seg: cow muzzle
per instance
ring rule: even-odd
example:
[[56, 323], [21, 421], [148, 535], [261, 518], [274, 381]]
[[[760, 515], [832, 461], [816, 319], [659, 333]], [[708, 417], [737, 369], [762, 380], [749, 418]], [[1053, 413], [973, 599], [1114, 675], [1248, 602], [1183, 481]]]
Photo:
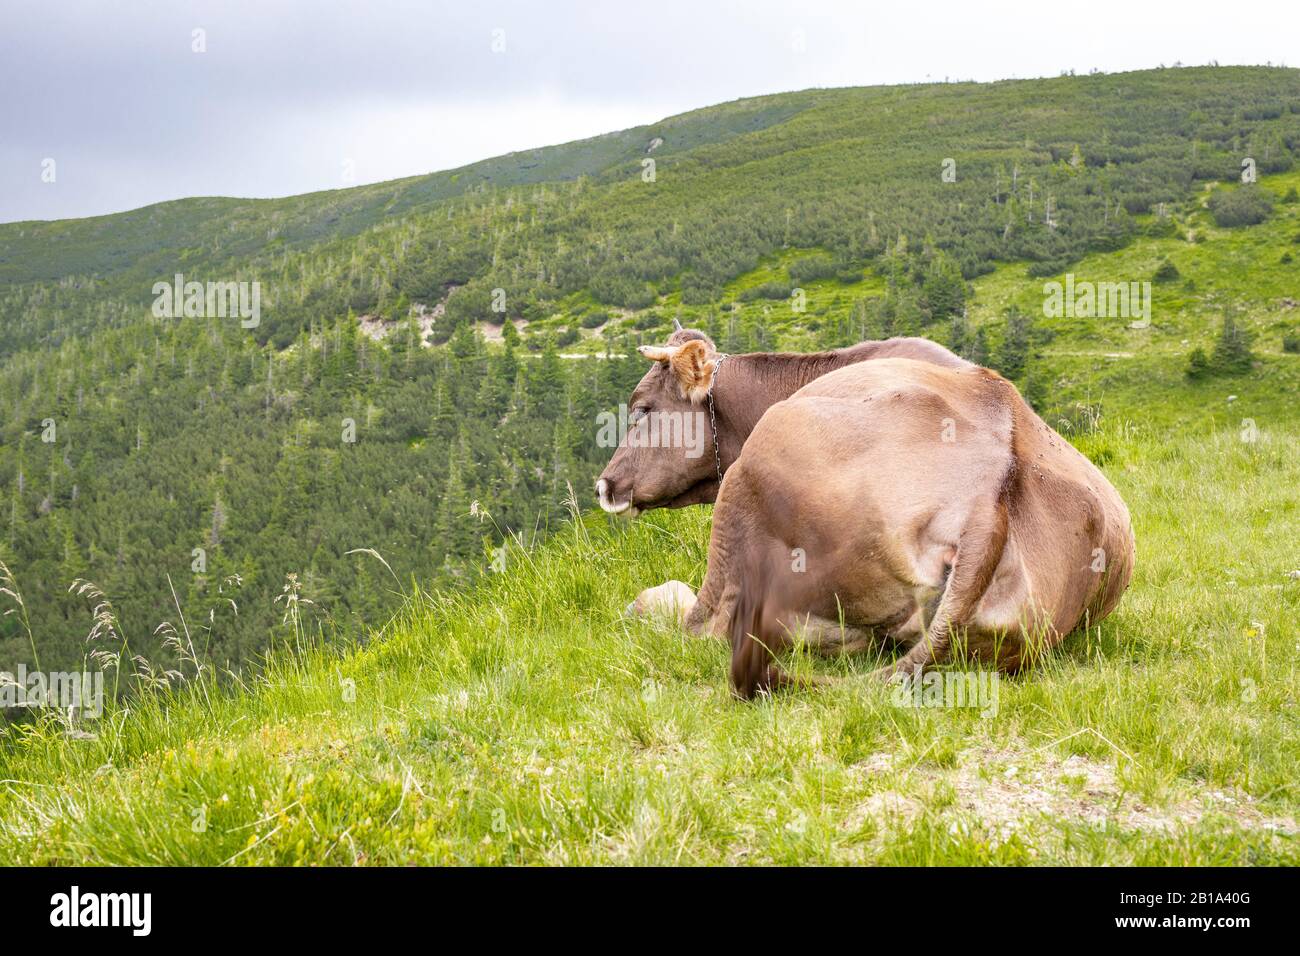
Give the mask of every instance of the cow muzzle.
[[629, 517], [635, 517], [638, 511], [632, 504], [631, 493], [629, 489], [625, 500], [620, 502], [615, 487], [607, 478], [600, 478], [596, 483], [595, 489], [600, 507], [606, 512], [612, 514], [625, 514]]

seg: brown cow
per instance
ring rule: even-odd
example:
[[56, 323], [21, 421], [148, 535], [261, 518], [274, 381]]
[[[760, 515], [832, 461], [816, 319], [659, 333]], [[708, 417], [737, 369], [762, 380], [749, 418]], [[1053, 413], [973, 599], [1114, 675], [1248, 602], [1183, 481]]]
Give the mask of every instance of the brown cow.
[[[901, 357], [852, 364], [814, 379], [758, 417], [727, 469], [716, 501], [706, 577], [696, 600], [678, 581], [641, 593], [636, 609], [674, 608], [689, 630], [731, 637], [733, 686], [742, 698], [790, 682], [771, 656], [799, 633], [814, 649], [862, 649], [884, 638], [909, 650], [880, 676], [914, 672], [961, 652], [1014, 672], [1081, 623], [1097, 622], [1114, 608], [1131, 575], [1135, 549], [1128, 513], [1119, 495], [1099, 471], [1036, 415], [1011, 384], [995, 373], [957, 360], [940, 364]], [[603, 477], [607, 511], [679, 502], [701, 483], [700, 466], [672, 448], [620, 449]], [[683, 402], [713, 402], [719, 422], [740, 412], [728, 403], [727, 363], [699, 336], [648, 352]], [[638, 462], [626, 505], [619, 509], [609, 483], [632, 456]], [[637, 403], [673, 390], [648, 388], [644, 379], [633, 396]], [[718, 426], [719, 455], [736, 441]]]

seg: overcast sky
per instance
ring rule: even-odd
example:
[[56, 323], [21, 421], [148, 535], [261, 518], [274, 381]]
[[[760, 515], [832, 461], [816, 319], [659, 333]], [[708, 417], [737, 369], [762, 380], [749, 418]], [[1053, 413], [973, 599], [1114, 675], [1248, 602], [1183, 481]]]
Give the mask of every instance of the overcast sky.
[[1300, 35], [1300, 3], [1232, 6], [1198, 0], [1165, 4], [1104, 0], [1079, 4], [915, 0], [911, 3], [657, 0], [611, 2], [386, 0], [0, 0], [0, 221], [88, 216], [193, 195], [277, 196], [377, 181], [453, 167], [516, 149], [556, 143], [641, 124], [689, 109], [750, 95], [813, 87], [1056, 75], [1067, 69], [1116, 71], [1182, 63], [1284, 63]]

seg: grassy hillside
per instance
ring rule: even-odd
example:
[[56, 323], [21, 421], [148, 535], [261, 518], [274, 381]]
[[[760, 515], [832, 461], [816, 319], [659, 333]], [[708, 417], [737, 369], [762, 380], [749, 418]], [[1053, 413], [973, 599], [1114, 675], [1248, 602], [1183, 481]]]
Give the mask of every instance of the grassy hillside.
[[729, 140], [786, 120], [817, 101], [819, 94], [808, 92], [750, 99], [694, 111], [651, 125], [606, 134], [589, 139], [508, 154], [451, 170], [382, 183], [269, 200], [202, 197], [161, 203], [128, 212], [74, 220], [0, 224], [0, 283], [11, 284], [57, 279], [70, 275], [109, 277], [128, 271], [147, 276], [174, 267], [178, 251], [203, 254], [197, 265], [213, 266], [216, 262], [255, 255], [273, 238], [281, 249], [304, 249], [328, 240], [345, 239], [383, 223], [476, 191], [596, 177], [642, 158], [656, 138], [663, 142], [653, 150], [658, 158]]
[[[1040, 80], [863, 88], [785, 94], [724, 104], [616, 134], [509, 156], [430, 176], [277, 200], [193, 199], [83, 221], [0, 224], [0, 282], [14, 290], [0, 301], [15, 315], [0, 328], [0, 350], [53, 342], [128, 318], [152, 300], [152, 282], [177, 272], [261, 281], [268, 305], [256, 339], [287, 347], [311, 321], [357, 311], [401, 317], [412, 302], [433, 306], [451, 283], [467, 287], [450, 309], [447, 335], [459, 321], [502, 321], [489, 307], [488, 291], [506, 289], [509, 315], [529, 320], [550, 316], [573, 295], [604, 307], [641, 309], [674, 294], [691, 305], [721, 304], [725, 285], [767, 255], [799, 246], [827, 249], [840, 270], [860, 269], [885, 254], [941, 252], [969, 279], [1005, 259], [1064, 265], [1092, 248], [1113, 248], [1136, 233], [1133, 217], [1182, 200], [1202, 182], [1238, 176], [1243, 156], [1255, 157], [1260, 173], [1285, 172], [1300, 141], [1300, 71], [1269, 68], [1193, 68]], [[945, 160], [953, 161], [954, 181], [940, 179]], [[648, 158], [657, 164], [650, 182], [641, 163]]]
[[1300, 440], [1293, 429], [1265, 429], [1256, 443], [1242, 443], [1235, 428], [1194, 436], [1120, 418], [1078, 443], [1086, 450], [1106, 449], [1106, 469], [1133, 509], [1139, 546], [1136, 577], [1117, 613], [1099, 627], [1069, 639], [1042, 669], [1000, 684], [997, 712], [899, 707], [865, 676], [874, 659], [793, 662], [843, 679], [833, 688], [740, 704], [729, 698], [723, 642], [688, 637], [672, 626], [621, 620], [620, 609], [640, 588], [674, 576], [698, 584], [704, 569], [708, 511], [656, 513], [628, 526], [591, 515], [574, 522], [542, 548], [510, 548], [505, 572], [467, 594], [414, 594], [409, 608], [354, 651], [284, 651], [251, 687], [222, 692], [189, 684], [175, 699], [148, 698], [95, 724], [93, 739], [68, 739], [54, 721], [11, 733], [0, 753], [0, 855], [14, 863], [874, 863], [1299, 864], [1296, 618], [1300, 583], [1285, 576], [1296, 565]]
[[[709, 510], [651, 514], [630, 524], [588, 514], [562, 524], [549, 544], [511, 544], [504, 569], [468, 590], [433, 593], [406, 585], [408, 605], [356, 647], [324, 646], [310, 636], [308, 608], [292, 607], [264, 673], [221, 689], [183, 661], [184, 683], [72, 730], [54, 718], [8, 728], [0, 750], [0, 855], [30, 863], [519, 863], [1300, 864], [1300, 747], [1296, 716], [1300, 555], [1293, 531], [1300, 519], [1300, 357], [1282, 350], [1281, 337], [1293, 332], [1294, 265], [1281, 261], [1300, 225], [1300, 207], [1282, 204], [1265, 224], [1223, 231], [1193, 212], [1202, 241], [1149, 237], [1074, 266], [1079, 279], [1148, 274], [1168, 257], [1185, 279], [1155, 287], [1151, 328], [1129, 329], [1125, 320], [1038, 321], [1054, 335], [1034, 351], [1035, 366], [1049, 371], [1056, 425], [1105, 470], [1129, 503], [1138, 535], [1138, 570], [1118, 612], [1095, 630], [1071, 636], [1040, 670], [1000, 683], [996, 712], [903, 707], [865, 676], [879, 660], [794, 658], [791, 666], [843, 678], [834, 688], [739, 705], [728, 696], [725, 647], [661, 623], [623, 620], [619, 612], [641, 588], [674, 577], [699, 585], [705, 565]], [[974, 281], [969, 311], [996, 351], [1007, 306], [1041, 310], [1042, 282], [1012, 263]], [[1187, 378], [1190, 348], [1211, 348], [1224, 314], [1236, 314], [1257, 336], [1249, 372]], [[847, 315], [857, 297], [813, 285], [814, 316]], [[793, 317], [778, 334], [806, 342], [808, 317]], [[783, 268], [777, 260], [736, 283], [762, 284]], [[1294, 172], [1264, 181], [1280, 198], [1300, 177]]]
[[[102, 667], [120, 696], [102, 719], [70, 725], [57, 713], [0, 716], [0, 857], [20, 862], [1032, 862], [1297, 863], [1296, 732], [1300, 397], [1300, 71], [1235, 68], [799, 93], [724, 104], [641, 128], [391, 183], [279, 200], [193, 199], [88, 221], [0, 224], [0, 556], [10, 572], [0, 584], [0, 669]], [[633, 346], [665, 336], [674, 318], [709, 331], [725, 350], [817, 349], [896, 334], [924, 334], [1004, 372], [1123, 492], [1138, 528], [1138, 572], [1116, 616], [1067, 642], [1044, 668], [1001, 685], [998, 712], [901, 708], [865, 678], [875, 659], [793, 662], [844, 679], [832, 689], [740, 706], [727, 696], [724, 647], [618, 614], [639, 589], [672, 577], [701, 581], [709, 511], [650, 515], [629, 526], [589, 514], [591, 481], [610, 452], [595, 445], [596, 414], [624, 400], [644, 369]], [[264, 283], [264, 324], [151, 317], [151, 283], [173, 274]], [[1044, 282], [1152, 282], [1151, 319], [1044, 316]], [[1215, 214], [1230, 195], [1268, 209], [1249, 225]], [[1259, 183], [1239, 183], [1242, 156], [1257, 159]], [[505, 542], [506, 572], [487, 566]]]

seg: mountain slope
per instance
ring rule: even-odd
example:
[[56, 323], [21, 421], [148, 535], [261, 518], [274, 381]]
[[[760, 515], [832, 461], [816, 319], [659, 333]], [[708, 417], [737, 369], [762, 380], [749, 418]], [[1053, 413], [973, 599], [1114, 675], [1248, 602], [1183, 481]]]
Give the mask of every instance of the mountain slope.
[[[83, 662], [95, 603], [68, 586], [90, 580], [108, 597], [117, 636], [160, 667], [175, 662], [155, 628], [182, 615], [204, 634], [206, 664], [238, 670], [271, 644], [290, 593], [326, 636], [354, 639], [398, 608], [411, 581], [456, 587], [476, 578], [507, 534], [542, 537], [567, 514], [567, 498], [591, 505], [591, 481], [610, 452], [597, 446], [597, 414], [622, 402], [643, 370], [632, 347], [682, 322], [708, 330], [726, 351], [829, 347], [892, 334], [927, 334], [1007, 373], [1049, 419], [1082, 426], [1098, 416], [1207, 431], [1249, 418], [1266, 428], [1294, 428], [1295, 357], [1282, 344], [1295, 330], [1297, 204], [1291, 152], [1300, 146], [1300, 72], [1267, 68], [1209, 68], [1012, 82], [815, 91], [727, 103], [626, 132], [386, 184], [278, 200], [190, 200], [93, 220], [0, 226], [0, 358], [0, 553], [28, 597], [29, 632], [14, 614], [0, 619], [0, 667]], [[1128, 319], [1042, 319], [1043, 283], [1073, 271], [1089, 281], [1148, 281], [1168, 259], [1180, 278], [1155, 284], [1150, 326], [1132, 330]], [[192, 280], [260, 282], [263, 322], [251, 330], [230, 319], [152, 317], [153, 284], [180, 272]], [[1214, 353], [1226, 317], [1256, 337], [1253, 359], [1229, 375], [1185, 376], [1192, 349]], [[1220, 227], [1205, 203], [1230, 192], [1272, 197], [1272, 210], [1255, 226]], [[1257, 161], [1259, 184], [1237, 186], [1243, 154]], [[597, 364], [561, 357], [613, 354]]]
[[1297, 679], [1292, 621], [1300, 610], [1300, 582], [1287, 580], [1300, 474], [1300, 438], [1274, 429], [1250, 445], [1231, 431], [1200, 438], [1120, 425], [1087, 437], [1082, 447], [1109, 450], [1107, 469], [1134, 513], [1138, 544], [1137, 574], [1118, 611], [1099, 627], [1070, 637], [1039, 670], [1002, 682], [986, 708], [914, 707], [868, 679], [873, 657], [792, 663], [844, 678], [833, 688], [741, 704], [728, 696], [725, 642], [687, 636], [674, 627], [618, 617], [637, 589], [673, 577], [699, 584], [709, 519], [705, 509], [651, 514], [626, 527], [595, 516], [567, 525], [545, 547], [507, 550], [504, 572], [462, 595], [412, 594], [412, 604], [361, 650], [285, 652], [248, 688], [203, 689], [191, 678], [176, 695], [138, 700], [129, 712], [83, 724], [96, 738], [70, 740], [54, 720], [7, 737], [0, 758], [0, 855], [15, 864], [702, 864], [731, 863], [1297, 865], [1299, 738], [1294, 732]]
[[[107, 714], [74, 721], [56, 709], [8, 710], [0, 730], [0, 857], [15, 863], [1087, 863], [1296, 865], [1300, 739], [1294, 732], [1300, 454], [1300, 228], [1297, 71], [1234, 67], [988, 84], [818, 91], [722, 105], [644, 128], [399, 182], [280, 200], [189, 200], [97, 220], [0, 226], [0, 628], [0, 670], [81, 668], [106, 673]], [[912, 706], [867, 681], [874, 657], [789, 663], [844, 679], [830, 689], [740, 705], [727, 694], [726, 646], [620, 614], [639, 589], [673, 577], [699, 585], [706, 557], [709, 509], [649, 514], [631, 525], [582, 511], [607, 450], [595, 444], [597, 414], [625, 399], [644, 369], [632, 346], [665, 335], [674, 317], [710, 332], [726, 350], [823, 348], [890, 334], [925, 334], [999, 369], [1117, 485], [1134, 516], [1139, 560], [1129, 593], [1102, 626], [1069, 637], [1042, 668], [999, 684], [996, 711]], [[180, 271], [194, 279], [262, 281], [265, 322], [150, 316], [152, 283]], [[1151, 282], [1150, 315], [1045, 316], [1046, 282]], [[1217, 215], [1227, 201], [1257, 210], [1253, 225]], [[1242, 157], [1257, 160], [1259, 183], [1240, 184]]]
[[[690, 304], [720, 303], [723, 284], [783, 247], [823, 247], [844, 268], [860, 267], [909, 243], [944, 253], [970, 279], [998, 261], [1025, 259], [1063, 265], [1090, 249], [1111, 248], [1133, 235], [1131, 216], [1186, 197], [1197, 180], [1235, 177], [1246, 155], [1265, 173], [1286, 170], [1300, 138], [1300, 71], [1268, 68], [1198, 68], [1001, 83], [882, 87], [789, 94], [714, 107], [638, 130], [476, 164], [461, 171], [281, 200], [189, 200], [92, 220], [0, 226], [0, 278], [21, 286], [36, 278], [66, 280], [56, 294], [65, 313], [107, 300], [127, 311], [151, 302], [153, 282], [181, 271], [203, 278], [259, 280], [267, 300], [257, 338], [285, 346], [314, 318], [353, 310], [388, 314], [414, 301], [433, 305], [448, 283], [469, 284], [440, 337], [462, 322], [499, 319], [487, 292], [504, 289], [508, 314], [530, 320], [548, 314], [564, 297], [584, 290], [605, 306], [640, 308], [675, 290]], [[37, 322], [17, 336], [6, 321], [0, 350], [60, 339], [97, 325]], [[641, 163], [652, 137], [662, 136], [653, 183], [643, 180]], [[34, 312], [35, 293], [7, 298], [8, 310]], [[943, 162], [953, 160], [956, 181], [941, 180]]]
[[565, 144], [522, 151], [488, 159], [461, 168], [370, 185], [268, 200], [205, 197], [160, 203], [134, 211], [75, 220], [0, 224], [0, 284], [55, 280], [72, 274], [105, 278], [121, 272], [151, 268], [167, 273], [178, 251], [204, 247], [203, 236], [219, 237], [206, 267], [259, 252], [271, 231], [284, 249], [306, 249], [325, 240], [352, 236], [385, 220], [427, 210], [441, 202], [487, 188], [504, 188], [604, 176], [648, 156], [653, 140], [663, 140], [652, 152], [658, 158], [725, 141], [784, 121], [817, 101], [815, 92], [750, 99], [694, 111], [648, 125]]

